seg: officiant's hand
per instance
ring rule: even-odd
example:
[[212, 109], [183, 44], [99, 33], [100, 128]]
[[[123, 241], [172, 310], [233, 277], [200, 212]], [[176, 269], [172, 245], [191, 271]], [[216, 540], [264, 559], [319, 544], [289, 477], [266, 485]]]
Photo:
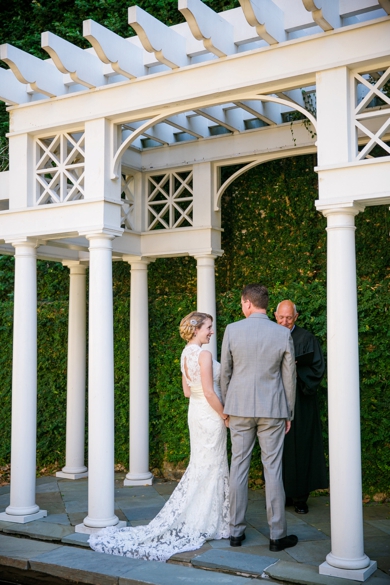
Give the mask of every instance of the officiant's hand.
[[290, 420], [286, 420], [285, 433], [286, 434], [290, 431], [291, 427], [291, 422]]

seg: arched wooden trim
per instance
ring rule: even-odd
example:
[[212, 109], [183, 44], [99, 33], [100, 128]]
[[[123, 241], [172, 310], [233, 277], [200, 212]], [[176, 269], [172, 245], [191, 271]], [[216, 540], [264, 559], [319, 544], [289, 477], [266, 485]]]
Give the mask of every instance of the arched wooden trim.
[[[119, 178], [120, 174], [119, 170], [121, 159], [124, 153], [133, 141], [140, 136], [147, 130], [170, 116], [185, 112], [192, 108], [187, 105], [169, 109], [165, 109], [163, 113], [159, 114], [143, 124], [124, 140], [116, 152], [113, 157], [111, 179], [115, 180]], [[229, 102], [233, 102], [241, 100], [254, 100], [277, 103], [294, 109], [302, 113], [312, 124], [315, 129], [317, 129], [316, 119], [310, 112], [301, 106], [285, 99], [274, 96], [254, 94], [239, 94], [230, 96]]]

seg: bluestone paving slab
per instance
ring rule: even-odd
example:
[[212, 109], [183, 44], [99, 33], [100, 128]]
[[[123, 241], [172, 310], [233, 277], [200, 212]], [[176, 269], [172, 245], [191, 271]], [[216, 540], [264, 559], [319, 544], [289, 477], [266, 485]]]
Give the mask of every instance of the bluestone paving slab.
[[390, 576], [390, 556], [386, 556], [388, 557], [379, 557], [375, 560], [377, 561], [378, 569], [379, 569], [385, 573], [386, 575]]
[[10, 494], [8, 493], [4, 493], [6, 494], [0, 495], [0, 510], [2, 513], [5, 509], [5, 508], [9, 506], [10, 502]]
[[170, 558], [168, 562], [171, 563], [190, 563], [193, 558], [198, 555], [211, 549], [211, 547], [207, 541], [202, 547], [194, 551], [189, 551], [181, 553], [174, 555]]
[[66, 546], [62, 546], [54, 550], [31, 558], [29, 562], [32, 570], [40, 572], [49, 575], [84, 583], [97, 583], [100, 585], [117, 585], [118, 577], [123, 574], [128, 574], [131, 567], [139, 567], [147, 562], [143, 561], [110, 555], [102, 554], [90, 550], [86, 550], [79, 548]]
[[[303, 585], [356, 585], [358, 581], [347, 579], [337, 578], [319, 574], [318, 569], [319, 568], [303, 564], [281, 561], [267, 568], [264, 572], [271, 577], [280, 581], [286, 581]], [[389, 581], [387, 577], [382, 575], [378, 571], [364, 583], [371, 585], [388, 585]]]
[[191, 585], [250, 585], [251, 580], [243, 577], [210, 571], [206, 571], [189, 567], [152, 561], [148, 561], [141, 566], [130, 570], [128, 574], [119, 576], [119, 585], [141, 585], [145, 584], [156, 585], [178, 585], [182, 584]]
[[71, 544], [84, 547], [89, 549], [90, 548], [88, 542], [90, 534], [76, 533], [72, 533], [67, 536], [63, 538], [61, 542], [64, 544], [70, 545]]
[[45, 483], [37, 484], [36, 487], [36, 493], [44, 493], [59, 492], [60, 491], [57, 482], [48, 482], [50, 483]]
[[[248, 525], [245, 532], [246, 538], [242, 543], [241, 548], [245, 548], [249, 546], [258, 546], [262, 545], [269, 544], [269, 539], [260, 533], [251, 526]], [[213, 540], [209, 542], [212, 547], [216, 549], [230, 548], [230, 543], [229, 539], [222, 539], [218, 540]]]
[[318, 567], [321, 563], [325, 561], [326, 556], [331, 550], [331, 544], [330, 539], [327, 540], [300, 542], [294, 547], [286, 549], [286, 553], [291, 557], [300, 563], [305, 563], [309, 565], [314, 565]]
[[122, 510], [126, 517], [129, 521], [140, 520], [144, 519], [149, 521], [155, 517], [161, 510], [162, 506], [155, 507], [153, 506], [144, 506], [146, 507], [124, 509]]
[[87, 514], [88, 506], [88, 501], [86, 497], [85, 499], [66, 501], [65, 504], [65, 509], [67, 514], [78, 512], [85, 512], [85, 516]]
[[166, 496], [166, 495], [170, 496], [179, 483], [176, 482], [157, 482], [153, 484], [153, 487], [157, 493], [158, 493], [162, 496]]
[[83, 512], [69, 513], [68, 515], [70, 523], [71, 526], [75, 526], [78, 524], [83, 523], [84, 519], [87, 515], [87, 511]]
[[25, 524], [21, 524], [8, 522], [0, 522], [0, 529], [3, 533], [10, 534], [17, 534], [40, 540], [51, 541], [59, 541], [66, 536], [74, 531], [74, 527], [57, 524], [46, 523], [39, 521], [34, 521]]
[[58, 514], [48, 514], [48, 516], [39, 520], [39, 522], [52, 523], [63, 525], [70, 525], [70, 523], [68, 515], [64, 513], [60, 513]]
[[269, 544], [261, 546], [256, 546], [240, 547], [233, 549], [228, 549], [238, 554], [249, 554], [261, 556], [265, 557], [265, 556], [273, 558], [275, 562], [280, 559], [282, 560], [291, 561], [291, 557], [287, 553], [286, 551], [273, 552], [269, 550]]
[[236, 573], [240, 573], [246, 576], [261, 576], [266, 568], [278, 561], [271, 557], [265, 556], [260, 556], [223, 550], [209, 550], [202, 554], [194, 557], [191, 562], [193, 566], [218, 570], [229, 571]]
[[6, 486], [1, 486], [0, 489], [0, 495], [4, 495], [5, 494], [10, 493], [10, 486], [8, 485], [4, 485]]
[[379, 557], [384, 556], [390, 556], [390, 535], [384, 534], [380, 538], [374, 537], [364, 537], [364, 552], [371, 558], [375, 560]]
[[61, 545], [28, 539], [23, 539], [0, 534], [0, 565], [12, 567], [20, 569], [27, 570], [29, 565], [28, 564], [29, 559], [43, 553], [49, 552], [58, 548]]
[[331, 526], [330, 521], [326, 521], [328, 522], [316, 522], [311, 525], [325, 534], [330, 537], [331, 533]]
[[390, 519], [378, 519], [374, 520], [369, 520], [364, 524], [368, 524], [390, 535]]
[[57, 483], [57, 478], [53, 475], [54, 476], [47, 475], [49, 476], [43, 476], [36, 478], [36, 485], [38, 486], [44, 484], [53, 483]]

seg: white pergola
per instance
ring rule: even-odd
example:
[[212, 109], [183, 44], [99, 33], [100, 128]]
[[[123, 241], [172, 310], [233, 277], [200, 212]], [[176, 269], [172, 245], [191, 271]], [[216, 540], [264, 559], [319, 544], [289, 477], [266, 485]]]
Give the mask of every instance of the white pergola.
[[[6, 43], [0, 47], [0, 57], [10, 68], [0, 70], [0, 98], [10, 105], [10, 170], [0, 174], [0, 253], [15, 255], [15, 306], [13, 351], [11, 501], [0, 520], [25, 523], [47, 515], [35, 503], [37, 339], [36, 258], [60, 261], [70, 269], [66, 464], [59, 476], [74, 479], [89, 476], [88, 515], [75, 530], [87, 533], [119, 522], [114, 512], [114, 400], [112, 259], [122, 260], [131, 266], [130, 367], [130, 466], [125, 485], [151, 484], [148, 456], [148, 264], [157, 258], [190, 255], [197, 259], [198, 309], [215, 315], [214, 261], [221, 253], [221, 200], [228, 185], [243, 172], [268, 160], [318, 152], [319, 198], [315, 206], [328, 220], [328, 369], [332, 551], [318, 570], [324, 574], [364, 581], [377, 567], [364, 553], [362, 511], [357, 307], [354, 217], [368, 205], [390, 204], [390, 94], [390, 0], [239, 0], [242, 7], [217, 14], [199, 0], [179, 0], [178, 7], [186, 22], [169, 28], [135, 5], [129, 8], [129, 23], [138, 35], [125, 40], [92, 20], [83, 22], [83, 34], [92, 46], [85, 51], [49, 32], [42, 32], [42, 46], [51, 58], [43, 61]], [[88, 471], [84, 464], [86, 269], [89, 264], [89, 448]], [[226, 182], [220, 183], [222, 166], [242, 165]]]

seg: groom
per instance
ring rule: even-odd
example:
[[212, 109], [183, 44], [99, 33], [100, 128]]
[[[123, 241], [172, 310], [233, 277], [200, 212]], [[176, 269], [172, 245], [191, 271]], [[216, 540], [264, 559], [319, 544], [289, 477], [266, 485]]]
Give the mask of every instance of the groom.
[[230, 476], [230, 545], [237, 548], [245, 538], [245, 515], [248, 499], [248, 478], [251, 455], [257, 435], [260, 444], [266, 489], [267, 518], [270, 529], [270, 550], [276, 552], [296, 545], [299, 539], [294, 535], [287, 536], [287, 528], [285, 516], [285, 496], [282, 478], [282, 460], [284, 436], [290, 429], [294, 411], [296, 378], [293, 343], [289, 330], [270, 321], [267, 316], [268, 294], [266, 287], [260, 284], [251, 284], [244, 287], [241, 300], [242, 310], [246, 319], [228, 325], [224, 335], [221, 357], [221, 387], [225, 413], [229, 415], [229, 423], [232, 445], [232, 454]]

